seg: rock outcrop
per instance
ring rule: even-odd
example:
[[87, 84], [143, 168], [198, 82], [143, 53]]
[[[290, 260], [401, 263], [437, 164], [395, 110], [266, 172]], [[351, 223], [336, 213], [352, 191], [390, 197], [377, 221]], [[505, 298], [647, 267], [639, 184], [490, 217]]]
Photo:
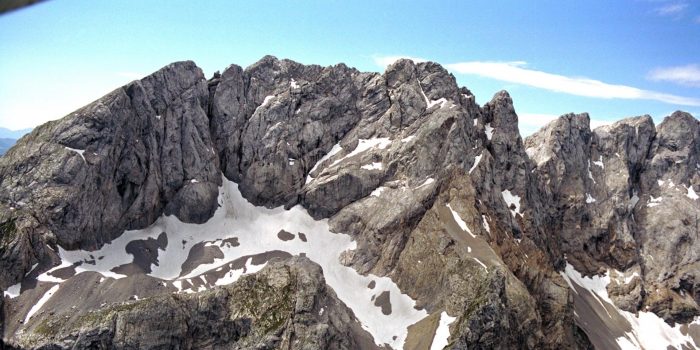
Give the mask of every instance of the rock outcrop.
[[246, 276], [231, 285], [200, 293], [180, 295], [176, 294], [155, 296], [139, 300], [107, 305], [94, 310], [76, 312], [71, 308], [55, 308], [46, 317], [18, 336], [20, 346], [41, 348], [140, 349], [172, 348], [185, 349], [217, 348], [240, 349], [250, 348], [263, 349], [346, 349], [369, 348], [374, 345], [371, 336], [361, 328], [353, 314], [325, 283], [320, 267], [306, 258], [291, 258], [287, 260], [273, 262], [257, 274]]

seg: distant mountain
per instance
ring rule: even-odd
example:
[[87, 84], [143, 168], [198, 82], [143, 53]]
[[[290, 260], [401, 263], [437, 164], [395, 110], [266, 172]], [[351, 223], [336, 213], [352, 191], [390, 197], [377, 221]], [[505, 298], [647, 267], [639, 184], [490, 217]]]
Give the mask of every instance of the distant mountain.
[[23, 129], [19, 130], [11, 130], [6, 128], [0, 127], [0, 138], [7, 139], [12, 139], [16, 140], [20, 138], [26, 134], [32, 131], [32, 128]]
[[14, 145], [17, 140], [16, 139], [8, 138], [0, 138], [0, 156], [4, 155], [5, 152]]

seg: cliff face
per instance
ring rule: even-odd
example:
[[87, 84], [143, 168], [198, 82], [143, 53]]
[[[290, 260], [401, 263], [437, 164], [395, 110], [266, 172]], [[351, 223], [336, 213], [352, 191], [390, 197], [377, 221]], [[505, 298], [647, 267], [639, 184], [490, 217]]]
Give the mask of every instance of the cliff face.
[[[133, 82], [62, 119], [37, 128], [0, 159], [0, 287], [6, 290], [3, 308], [3, 340], [12, 346], [29, 347], [158, 347], [163, 337], [173, 340], [165, 346], [247, 348], [369, 348], [377, 346], [416, 349], [446, 346], [453, 348], [623, 348], [627, 342], [642, 349], [650, 346], [641, 330], [646, 319], [661, 320], [656, 329], [670, 334], [669, 347], [700, 347], [699, 237], [700, 199], [700, 122], [687, 113], [675, 112], [656, 128], [649, 117], [632, 118], [591, 131], [587, 115], [565, 115], [523, 141], [519, 134], [513, 101], [504, 90], [483, 107], [439, 64], [398, 60], [382, 74], [361, 72], [341, 64], [332, 67], [308, 66], [268, 56], [246, 69], [233, 65], [208, 81], [192, 62], [176, 62], [141, 80]], [[273, 323], [259, 315], [270, 307], [245, 301], [257, 293], [302, 294], [306, 304], [278, 312]], [[279, 273], [280, 266], [292, 267], [314, 281], [312, 292], [296, 284], [249, 282]], [[91, 301], [72, 313], [69, 291], [79, 291]], [[202, 343], [203, 336], [223, 327], [232, 331]], [[147, 320], [175, 315], [164, 327]], [[123, 338], [127, 329], [140, 329], [133, 339]], [[323, 268], [293, 257], [302, 254]], [[231, 292], [246, 282], [246, 291]]]

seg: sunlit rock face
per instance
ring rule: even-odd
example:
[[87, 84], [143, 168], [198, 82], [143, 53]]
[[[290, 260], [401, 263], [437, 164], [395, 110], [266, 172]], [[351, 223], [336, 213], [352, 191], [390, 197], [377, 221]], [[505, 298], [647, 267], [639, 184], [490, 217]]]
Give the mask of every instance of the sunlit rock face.
[[501, 90], [484, 107], [439, 64], [398, 60], [382, 74], [361, 72], [342, 64], [323, 68], [267, 56], [246, 69], [232, 65], [208, 80], [193, 62], [177, 62], [121, 88], [61, 119], [38, 127], [0, 159], [0, 285], [3, 289], [1, 328], [3, 345], [19, 348], [111, 348], [476, 349], [700, 349], [698, 220], [700, 213], [700, 122], [687, 113], [675, 112], [656, 127], [649, 116], [626, 119], [591, 131], [588, 114], [564, 115], [524, 141], [518, 133], [516, 107], [507, 92]]

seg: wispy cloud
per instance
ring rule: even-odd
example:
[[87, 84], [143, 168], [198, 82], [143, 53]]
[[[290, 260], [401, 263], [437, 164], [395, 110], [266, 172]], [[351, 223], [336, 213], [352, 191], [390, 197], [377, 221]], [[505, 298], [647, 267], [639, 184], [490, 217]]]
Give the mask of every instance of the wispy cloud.
[[678, 2], [669, 4], [659, 7], [654, 10], [655, 13], [661, 16], [672, 16], [677, 17], [683, 14], [688, 7], [688, 3]]
[[611, 84], [592, 79], [580, 77], [571, 77], [525, 68], [525, 62], [496, 62], [472, 61], [445, 65], [448, 69], [457, 73], [475, 75], [508, 82], [579, 96], [608, 99], [653, 100], [671, 104], [689, 106], [700, 106], [700, 99], [641, 89], [624, 85]]
[[696, 64], [688, 64], [690, 65], [671, 67], [659, 68], [652, 71], [648, 74], [648, 79], [655, 81], [665, 81], [688, 86], [700, 86], [700, 65]]

